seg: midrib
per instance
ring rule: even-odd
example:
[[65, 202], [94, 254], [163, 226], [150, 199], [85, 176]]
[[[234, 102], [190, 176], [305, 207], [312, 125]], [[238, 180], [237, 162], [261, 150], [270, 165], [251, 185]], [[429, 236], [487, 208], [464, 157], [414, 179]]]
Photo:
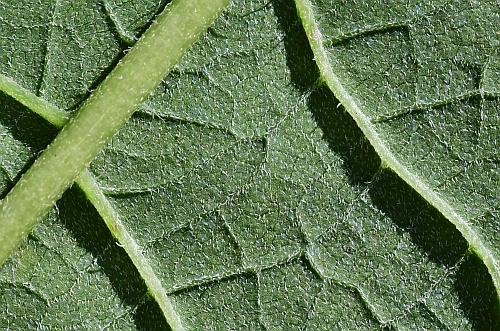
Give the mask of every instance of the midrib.
[[[0, 77], [0, 89], [62, 130], [24, 174], [0, 203], [0, 223], [5, 231], [0, 232], [0, 266], [6, 260], [13, 250], [17, 248], [23, 238], [75, 180], [101, 215], [111, 232], [120, 242], [143, 278], [149, 290], [160, 306], [167, 321], [174, 330], [183, 330], [182, 325], [160, 281], [149, 264], [140, 251], [139, 247], [121, 223], [116, 212], [107, 200], [90, 173], [85, 168], [144, 100], [170, 71], [186, 51], [214, 21], [231, 0], [174, 0], [165, 9], [137, 42], [83, 104], [74, 117], [69, 120], [63, 112], [47, 102], [42, 100], [4, 76]], [[50, 185], [38, 185], [45, 177], [49, 178]], [[35, 201], [27, 208], [23, 208], [27, 201]]]
[[[330, 66], [323, 48], [320, 31], [315, 22], [311, 3], [307, 0], [296, 0], [297, 7], [321, 73], [328, 86], [335, 94], [349, 112], [379, 155], [387, 167], [391, 169], [445, 216], [449, 221], [453, 223], [469, 243], [470, 247], [478, 254], [490, 271], [498, 294], [500, 290], [500, 277], [495, 258], [481, 240], [479, 236], [451, 206], [421, 180], [400, 163], [390, 151], [352, 97], [344, 88]], [[182, 330], [179, 318], [172, 305], [164, 288], [147, 260], [142, 254], [138, 245], [121, 222], [117, 213], [101, 190], [90, 172], [86, 168], [75, 182], [94, 206], [115, 238], [120, 242], [143, 278], [149, 291], [158, 303], [170, 325], [176, 330]], [[9, 95], [56, 127], [61, 128], [69, 119], [67, 113], [52, 105], [21, 87], [7, 77], [0, 75], [0, 90]]]
[[[134, 239], [129, 233], [121, 221], [118, 213], [106, 197], [100, 188], [94, 177], [88, 169], [85, 169], [74, 182], [82, 191], [101, 217], [112, 234], [127, 254], [143, 279], [149, 292], [157, 302], [167, 321], [173, 330], [183, 330], [180, 319], [171, 302], [164, 287], [149, 262], [142, 253], [140, 247]], [[27, 90], [20, 86], [11, 79], [0, 74], [0, 91], [8, 95], [55, 127], [61, 129], [69, 119], [68, 113], [63, 111]]]
[[404, 181], [409, 185], [456, 227], [467, 241], [471, 250], [479, 256], [490, 272], [498, 296], [500, 296], [500, 272], [497, 261], [492, 253], [484, 243], [481, 238], [462, 216], [457, 213], [451, 205], [429, 187], [417, 176], [409, 171], [394, 155], [386, 145], [354, 99], [344, 87], [339, 78], [335, 75], [323, 46], [322, 34], [315, 20], [313, 6], [310, 0], [295, 0], [298, 13], [311, 47], [322, 78], [328, 87], [336, 96], [357, 124], [376, 151], [385, 166], [393, 171]]

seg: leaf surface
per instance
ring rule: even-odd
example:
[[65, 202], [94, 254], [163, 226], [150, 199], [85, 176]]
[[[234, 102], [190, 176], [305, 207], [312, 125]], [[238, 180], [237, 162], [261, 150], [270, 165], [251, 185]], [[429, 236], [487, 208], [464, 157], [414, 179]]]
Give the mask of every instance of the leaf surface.
[[[91, 198], [97, 195], [81, 186], [69, 191], [0, 272], [0, 325], [13, 327], [24, 321], [34, 326], [60, 328], [68, 325], [90, 329], [165, 328], [159, 309], [145, 292], [161, 291], [168, 296], [185, 329], [309, 329], [492, 329], [498, 316], [495, 290], [486, 267], [468, 248], [468, 244], [454, 226], [394, 173], [381, 166], [381, 160], [351, 118], [326, 87], [318, 86], [318, 74], [306, 36], [290, 2], [236, 1], [176, 67], [89, 168], [112, 211], [108, 214]], [[0, 59], [2, 74], [12, 78], [30, 92], [64, 110], [75, 109], [120, 57], [124, 46], [142, 32], [158, 8], [151, 2], [89, 1], [80, 8], [73, 2], [42, 2], [39, 11], [31, 12], [11, 1], [1, 31], [27, 42], [9, 44], [10, 38], [1, 38], [6, 56]], [[6, 93], [2, 96], [0, 156], [2, 190], [4, 194], [56, 132]], [[151, 288], [151, 280], [130, 253], [139, 253], [162, 288]], [[118, 224], [138, 247], [122, 241], [111, 224]], [[110, 233], [118, 237], [121, 248], [112, 242]], [[25, 52], [22, 48], [40, 47], [37, 51]], [[93, 31], [84, 29], [91, 22]]]
[[459, 1], [443, 2], [395, 1], [389, 10], [384, 2], [361, 1], [349, 7], [343, 2], [327, 0], [296, 0], [297, 6], [321, 71], [326, 83], [344, 104], [384, 162], [451, 221], [464, 236], [473, 250], [482, 258], [489, 269], [498, 292], [500, 288], [500, 245], [498, 209], [499, 179], [497, 150], [499, 93], [500, 85], [498, 78], [500, 59], [498, 51], [499, 40], [494, 28], [500, 16], [500, 8], [495, 0], [470, 3]]

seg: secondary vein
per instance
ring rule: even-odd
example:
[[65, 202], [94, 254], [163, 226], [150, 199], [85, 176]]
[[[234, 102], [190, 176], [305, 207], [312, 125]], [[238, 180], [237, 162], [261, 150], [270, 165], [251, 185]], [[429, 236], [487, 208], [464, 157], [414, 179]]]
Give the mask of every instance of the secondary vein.
[[[137, 269], [144, 281], [149, 292], [157, 302], [165, 317], [170, 326], [175, 330], [183, 330], [180, 319], [172, 305], [166, 291], [159, 280], [148, 261], [143, 255], [139, 246], [134, 239], [129, 233], [121, 221], [118, 213], [113, 207], [102, 191], [95, 179], [89, 170], [85, 169], [77, 178], [75, 182], [96, 209], [110, 231], [128, 255]], [[37, 114], [49, 123], [60, 129], [68, 122], [69, 118], [68, 114], [22, 87], [11, 79], [0, 74], [0, 91], [8, 95], [13, 98], [29, 110]]]
[[491, 274], [494, 285], [497, 291], [497, 296], [500, 296], [500, 268], [495, 257], [478, 234], [461, 215], [456, 212], [452, 206], [429, 187], [416, 175], [410, 172], [395, 156], [386, 145], [354, 99], [344, 87], [334, 72], [329, 62], [326, 51], [323, 46], [323, 37], [315, 20], [312, 2], [308, 0], [295, 0], [296, 6], [321, 74], [322, 78], [338, 99], [345, 107], [374, 148], [384, 164], [393, 171], [423, 197], [427, 201], [446, 217], [461, 233], [467, 241], [471, 250], [481, 258]]
[[[229, 0], [176, 0], [167, 6], [141, 38], [80, 108], [75, 117], [71, 118], [54, 140], [27, 171], [0, 203], [0, 266], [5, 261], [35, 225], [47, 212], [124, 123], [126, 122], [135, 110], [169, 72], [189, 47], [195, 42], [229, 2]], [[65, 120], [61, 113], [49, 105], [41, 103], [35, 109], [42, 115], [47, 115], [51, 123], [63, 125]], [[23, 90], [3, 77], [0, 84], [5, 89], [10, 89], [14, 98], [23, 99], [33, 107], [34, 101], [30, 95], [23, 94]], [[182, 328], [177, 318], [174, 314], [167, 319], [173, 327]], [[139, 254], [133, 258], [137, 262], [144, 258]], [[100, 200], [101, 208], [105, 208], [106, 204]], [[123, 234], [122, 240], [132, 239]], [[87, 183], [91, 187], [87, 177]]]
[[114, 236], [122, 246], [136, 267], [141, 276], [144, 280], [149, 291], [158, 304], [164, 315], [168, 323], [173, 330], [184, 330], [180, 320], [160, 280], [156, 275], [152, 267], [142, 253], [139, 246], [131, 235], [130, 235], [121, 221], [119, 215], [105, 196], [100, 189], [93, 176], [87, 168], [80, 175], [76, 182], [87, 198], [94, 206]]
[[142, 37], [80, 108], [77, 114], [64, 127], [53, 141], [16, 184], [0, 204], [0, 266], [37, 222], [52, 206], [72, 183], [80, 172], [84, 169], [132, 114], [138, 106], [162, 80], [185, 52], [199, 37], [215, 19], [224, 7], [228, 4], [229, 0], [177, 0], [168, 5]]
[[22, 104], [29, 109], [37, 114], [56, 127], [59, 128], [63, 127], [69, 119], [68, 113], [59, 109], [43, 99], [38, 97], [22, 87], [10, 78], [0, 74], [0, 90]]

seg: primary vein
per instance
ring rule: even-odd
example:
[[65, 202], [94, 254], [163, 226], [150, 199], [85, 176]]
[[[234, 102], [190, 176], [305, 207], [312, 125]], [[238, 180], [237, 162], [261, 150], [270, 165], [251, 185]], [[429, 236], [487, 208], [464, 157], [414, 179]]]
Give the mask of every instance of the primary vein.
[[[80, 188], [99, 214], [112, 234], [120, 244], [132, 261], [145, 283], [150, 293], [154, 298], [158, 304], [170, 326], [177, 331], [183, 329], [179, 318], [172, 305], [166, 291], [147, 260], [143, 255], [139, 246], [128, 232], [126, 228], [122, 223], [118, 214], [104, 194], [102, 190], [89, 170], [85, 168], [75, 181], [76, 185]], [[0, 74], [0, 91], [11, 97], [23, 105], [29, 110], [37, 114], [49, 123], [60, 129], [66, 124], [69, 119], [67, 112], [63, 111], [39, 97], [26, 90], [11, 79]]]
[[[178, 0], [169, 5], [151, 27], [82, 106], [75, 117], [68, 122], [68, 114], [30, 93], [5, 76], [0, 75], [0, 89], [57, 127], [63, 127], [60, 133], [19, 181], [0, 204], [0, 265], [4, 262], [24, 237], [70, 185], [80, 173], [131, 115], [136, 108], [162, 80], [186, 50], [216, 18], [230, 0], [202, 0], [186, 1]], [[159, 280], [136, 244], [121, 223], [114, 210], [100, 190], [91, 174], [85, 169], [76, 182], [99, 212], [109, 229], [122, 245], [143, 278], [151, 294], [158, 303], [171, 327], [179, 331], [182, 326]]]
[[[81, 107], [76, 115], [64, 127], [59, 134], [0, 203], [0, 266], [5, 261], [42, 216], [46, 213], [123, 124], [127, 121], [137, 107], [163, 79], [186, 51], [215, 19], [230, 0], [177, 0], [168, 5], [142, 37]], [[45, 114], [53, 124], [62, 124], [63, 119], [55, 114], [62, 115], [47, 103], [35, 107], [41, 115]], [[0, 79], [0, 86], [12, 89], [14, 98], [24, 98], [28, 103], [33, 101], [18, 88], [4, 79]]]

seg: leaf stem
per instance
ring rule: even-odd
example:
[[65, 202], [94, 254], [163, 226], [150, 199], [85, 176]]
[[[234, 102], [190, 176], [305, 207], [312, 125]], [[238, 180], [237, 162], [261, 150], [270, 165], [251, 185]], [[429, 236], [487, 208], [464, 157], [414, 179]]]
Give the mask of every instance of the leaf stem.
[[86, 167], [117, 131], [128, 119], [137, 107], [152, 91], [169, 72], [185, 52], [200, 36], [229, 2], [229, 0], [174, 0], [159, 16], [136, 44], [80, 108], [78, 112], [61, 131], [55, 139], [27, 171], [0, 204], [0, 266], [5, 261], [42, 216], [46, 213], [72, 183], [81, 171]]

